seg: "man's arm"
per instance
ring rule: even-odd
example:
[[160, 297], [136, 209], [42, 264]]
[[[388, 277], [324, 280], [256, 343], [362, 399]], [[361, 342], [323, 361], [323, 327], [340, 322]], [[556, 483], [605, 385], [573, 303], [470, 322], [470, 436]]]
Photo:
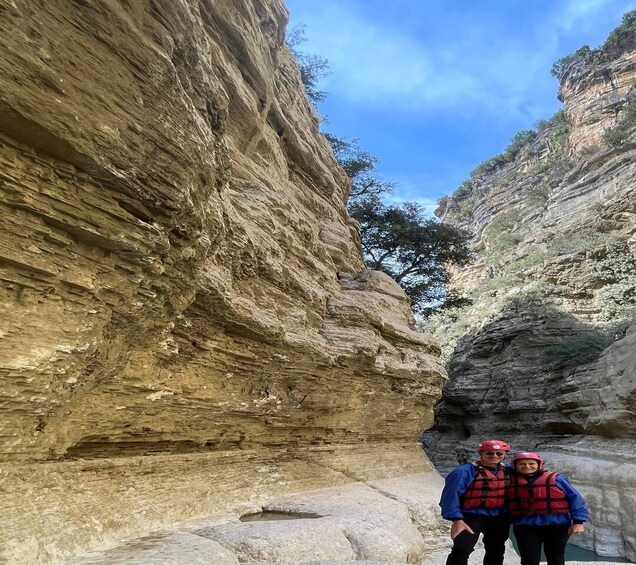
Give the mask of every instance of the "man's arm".
[[449, 473], [445, 480], [445, 485], [441, 495], [440, 504], [442, 517], [447, 520], [463, 520], [463, 515], [461, 511], [460, 497], [467, 489], [474, 479], [474, 471], [472, 465], [461, 465]]
[[461, 465], [453, 470], [446, 478], [440, 501], [440, 505], [442, 509], [442, 518], [453, 521], [450, 533], [451, 540], [453, 540], [463, 531], [467, 531], [472, 534], [475, 532], [464, 522], [461, 510], [460, 497], [467, 489], [474, 479], [474, 469], [472, 465]]

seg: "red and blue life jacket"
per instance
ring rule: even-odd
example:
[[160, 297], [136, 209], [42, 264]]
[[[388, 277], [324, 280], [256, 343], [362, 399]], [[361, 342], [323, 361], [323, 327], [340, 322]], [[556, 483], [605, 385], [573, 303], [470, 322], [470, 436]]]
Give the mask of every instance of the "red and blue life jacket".
[[512, 517], [535, 515], [560, 514], [569, 514], [569, 504], [564, 491], [556, 485], [557, 473], [545, 471], [531, 483], [527, 481], [525, 477], [516, 474], [512, 475], [509, 486], [506, 493], [507, 505]]
[[500, 466], [495, 474], [489, 469], [485, 467], [479, 462], [474, 462], [473, 465], [475, 469], [475, 478], [468, 488], [461, 496], [461, 509], [486, 508], [499, 508], [505, 506], [505, 497], [509, 479], [509, 475], [507, 470]]

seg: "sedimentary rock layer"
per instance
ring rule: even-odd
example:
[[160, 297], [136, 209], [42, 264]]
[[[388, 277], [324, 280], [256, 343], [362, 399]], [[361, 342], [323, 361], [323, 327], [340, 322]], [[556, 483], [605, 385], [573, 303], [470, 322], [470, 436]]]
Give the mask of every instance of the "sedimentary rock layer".
[[[431, 408], [445, 377], [434, 341], [415, 331], [407, 297], [386, 275], [364, 271], [355, 223], [346, 214], [348, 182], [318, 130], [319, 119], [307, 102], [295, 62], [284, 43], [287, 12], [280, 0], [80, 2], [18, 0], [0, 4], [0, 287], [2, 311], [0, 352], [2, 423], [0, 430], [1, 473], [9, 485], [1, 529], [13, 536], [5, 548], [11, 560], [29, 524], [29, 552], [45, 556], [70, 554], [76, 549], [224, 506], [263, 482], [254, 478], [275, 459], [287, 463], [267, 479], [285, 485], [285, 476], [317, 475], [306, 484], [292, 481], [294, 490], [322, 485], [328, 479], [310, 471], [296, 453], [312, 446], [359, 446], [369, 441], [382, 453], [411, 441], [432, 422]], [[215, 461], [224, 461], [220, 478]]]

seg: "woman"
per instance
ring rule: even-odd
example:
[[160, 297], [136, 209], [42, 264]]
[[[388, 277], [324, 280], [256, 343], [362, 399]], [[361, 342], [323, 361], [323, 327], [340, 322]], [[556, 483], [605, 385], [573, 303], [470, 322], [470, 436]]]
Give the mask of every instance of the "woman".
[[563, 565], [565, 561], [565, 546], [571, 534], [578, 534], [584, 531], [583, 523], [589, 520], [589, 515], [582, 497], [563, 476], [543, 469], [544, 461], [537, 453], [522, 452], [515, 455], [512, 461], [513, 470], [506, 496], [509, 511], [521, 558], [521, 565], [539, 565], [542, 546], [549, 565]]

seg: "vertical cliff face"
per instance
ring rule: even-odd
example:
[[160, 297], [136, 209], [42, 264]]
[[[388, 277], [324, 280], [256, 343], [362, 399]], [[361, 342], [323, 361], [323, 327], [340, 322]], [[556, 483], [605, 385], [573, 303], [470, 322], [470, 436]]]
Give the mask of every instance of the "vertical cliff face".
[[442, 469], [472, 455], [477, 441], [487, 436], [503, 437], [513, 444], [513, 449], [546, 451], [549, 464], [568, 474], [587, 496], [592, 512], [592, 523], [581, 543], [606, 555], [621, 555], [636, 560], [636, 541], [633, 527], [636, 460], [634, 456], [636, 384], [633, 316], [636, 309], [636, 146], [629, 117], [631, 91], [635, 78], [636, 46], [633, 30], [618, 34], [601, 49], [573, 61], [561, 76], [560, 94], [565, 110], [540, 125], [534, 137], [512, 158], [500, 165], [480, 167], [468, 183], [441, 204], [440, 213], [446, 221], [459, 223], [472, 231], [477, 260], [470, 268], [455, 274], [455, 284], [474, 300], [470, 307], [437, 317], [428, 326], [444, 337], [450, 378], [436, 413], [436, 426], [427, 436], [433, 458]]
[[0, 180], [1, 202], [0, 257], [2, 305], [0, 356], [3, 421], [0, 430], [3, 491], [5, 554], [16, 562], [29, 553], [44, 561], [96, 544], [281, 490], [293, 491], [346, 481], [349, 468], [370, 463], [369, 475], [386, 476], [422, 468], [413, 446], [418, 433], [432, 423], [432, 407], [445, 377], [434, 341], [415, 331], [407, 297], [386, 275], [363, 270], [356, 227], [345, 211], [348, 182], [318, 130], [318, 119], [306, 99], [297, 67], [284, 42], [287, 11], [279, 0], [153, 1], [145, 2], [9, 2], [0, 6]]
[[603, 47], [585, 54], [573, 61], [564, 71], [560, 78], [559, 99], [565, 103], [565, 110], [571, 129], [568, 141], [571, 154], [591, 153], [599, 150], [605, 144], [604, 135], [610, 129], [616, 126], [626, 102], [630, 100], [634, 86], [633, 79], [636, 73], [636, 61], [633, 55], [636, 44], [636, 39], [632, 32], [622, 33], [618, 32], [609, 38]]

